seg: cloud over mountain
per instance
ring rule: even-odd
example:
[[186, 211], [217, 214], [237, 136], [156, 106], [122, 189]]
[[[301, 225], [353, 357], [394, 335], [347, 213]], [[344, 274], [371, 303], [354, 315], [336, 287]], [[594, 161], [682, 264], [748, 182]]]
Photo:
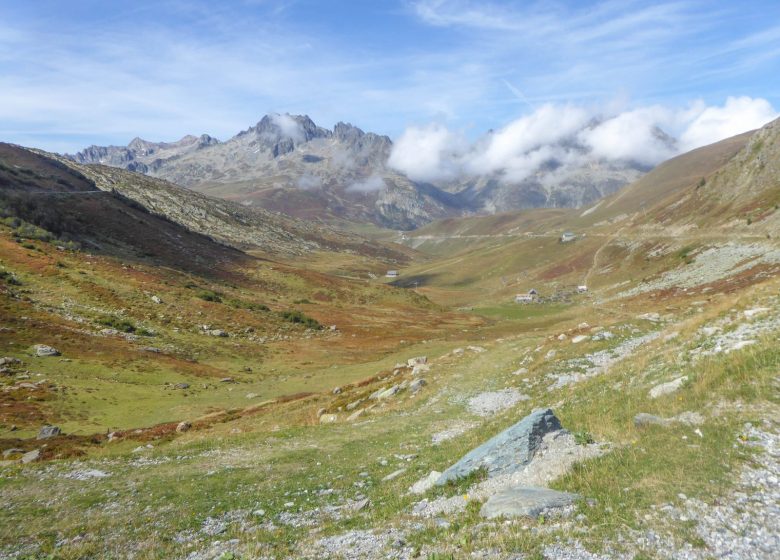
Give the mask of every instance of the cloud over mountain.
[[571, 169], [592, 162], [630, 162], [649, 167], [680, 153], [759, 127], [777, 117], [778, 113], [765, 98], [729, 97], [723, 106], [707, 106], [701, 100], [681, 109], [672, 109], [658, 105], [649, 106], [618, 112], [613, 112], [571, 105], [546, 104], [469, 144], [462, 134], [439, 123], [408, 128], [395, 143], [388, 164], [418, 181], [448, 181], [460, 176], [498, 175], [504, 182], [518, 182], [542, 170]]

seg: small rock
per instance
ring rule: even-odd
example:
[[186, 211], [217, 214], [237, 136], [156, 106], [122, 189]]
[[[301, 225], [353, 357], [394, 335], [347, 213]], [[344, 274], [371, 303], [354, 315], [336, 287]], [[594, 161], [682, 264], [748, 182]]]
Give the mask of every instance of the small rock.
[[420, 378], [415, 380], [409, 385], [409, 389], [412, 393], [416, 393], [422, 389], [427, 383], [425, 380]]
[[359, 406], [364, 402], [364, 399], [360, 399], [358, 400], [353, 402], [346, 405], [346, 407], [345, 407], [347, 411], [351, 411], [355, 409]]
[[53, 347], [47, 345], [41, 344], [36, 344], [33, 348], [36, 356], [41, 357], [46, 357], [59, 356], [61, 355], [59, 351]]
[[333, 423], [337, 422], [338, 418], [337, 414], [322, 414], [319, 418], [319, 423], [322, 424], [326, 424]]
[[406, 470], [405, 468], [401, 468], [389, 474], [382, 478], [382, 482], [387, 482], [392, 480], [398, 477], [403, 474]]
[[531, 517], [535, 518], [542, 514], [545, 510], [561, 508], [574, 504], [580, 496], [576, 494], [561, 492], [545, 488], [529, 487], [521, 487], [517, 488], [509, 488], [490, 497], [480, 510], [480, 515], [487, 518], [506, 517]]
[[156, 304], [162, 304], [162, 300], [159, 296], [155, 295], [154, 294], [151, 298], [152, 302]]
[[60, 435], [61, 431], [59, 427], [47, 425], [48, 426], [44, 426], [40, 429], [36, 439], [40, 440], [55, 437]]
[[13, 455], [19, 454], [23, 454], [25, 453], [23, 449], [15, 448], [11, 448], [3, 451], [2, 455], [3, 459], [7, 459], [9, 457]]
[[183, 421], [178, 424], [176, 428], [176, 432], [181, 433], [182, 433], [186, 432], [191, 429], [192, 425], [189, 422]]
[[748, 309], [743, 312], [746, 318], [750, 319], [757, 315], [763, 314], [771, 310], [770, 308], [766, 307], [757, 307], [759, 308]]
[[349, 422], [353, 422], [363, 415], [365, 413], [365, 409], [359, 409], [347, 417], [347, 421]]
[[417, 365], [422, 365], [427, 363], [427, 357], [425, 356], [418, 356], [420, 357], [411, 358], [407, 360], [407, 366], [411, 368], [412, 368]]
[[230, 377], [224, 377], [226, 378], [221, 378], [220, 381], [222, 383], [235, 383], [235, 382], [234, 378]]
[[340, 387], [336, 387], [332, 390], [332, 394], [334, 395], [338, 395], [342, 393], [342, 388]]
[[389, 398], [397, 394], [400, 390], [400, 385], [395, 385], [383, 391], [377, 395], [376, 399], [381, 400]]
[[174, 385], [174, 389], [180, 389], [185, 390], [183, 389], [187, 389], [191, 386], [187, 383], [178, 383]]
[[651, 425], [656, 425], [665, 426], [669, 424], [669, 421], [665, 419], [658, 416], [646, 413], [638, 413], [634, 418], [634, 425], [638, 428], [640, 428]]
[[421, 479], [416, 482], [410, 487], [409, 492], [413, 494], [423, 494], [435, 486], [436, 482], [441, 475], [441, 473], [437, 471], [431, 471], [427, 476]]
[[366, 508], [370, 505], [370, 500], [367, 498], [363, 498], [352, 505], [351, 509], [353, 512], [357, 512], [362, 510]]
[[21, 457], [21, 462], [25, 464], [33, 462], [39, 459], [41, 454], [39, 448], [26, 453]]
[[589, 335], [578, 335], [571, 339], [573, 344], [577, 344], [584, 341], [589, 339]]
[[649, 392], [650, 398], [654, 399], [675, 392], [680, 389], [687, 380], [687, 376], [682, 376], [671, 381], [654, 386]]
[[207, 331], [207, 334], [211, 336], [218, 337], [229, 337], [228, 333], [220, 329], [212, 329]]

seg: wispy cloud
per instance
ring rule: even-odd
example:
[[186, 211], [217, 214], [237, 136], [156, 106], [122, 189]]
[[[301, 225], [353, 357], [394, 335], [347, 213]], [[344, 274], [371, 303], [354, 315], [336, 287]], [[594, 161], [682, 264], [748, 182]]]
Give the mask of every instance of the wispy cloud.
[[780, 5], [768, 1], [744, 8], [726, 2], [668, 1], [650, 5], [637, 1], [529, 3], [461, 0], [419, 0], [320, 7], [317, 3], [271, 0], [218, 3], [201, 0], [142, 0], [120, 5], [89, 1], [75, 5], [45, 0], [6, 6], [0, 24], [0, 139], [72, 151], [88, 143], [124, 143], [136, 135], [169, 141], [190, 133], [208, 133], [223, 139], [257, 121], [265, 112], [307, 113], [326, 127], [342, 119], [381, 133], [401, 135], [408, 125], [423, 127], [433, 119], [472, 138], [489, 128], [497, 128], [546, 103], [602, 105], [622, 93], [641, 105], [683, 106], [693, 98], [719, 103], [729, 95], [751, 95], [779, 104]]

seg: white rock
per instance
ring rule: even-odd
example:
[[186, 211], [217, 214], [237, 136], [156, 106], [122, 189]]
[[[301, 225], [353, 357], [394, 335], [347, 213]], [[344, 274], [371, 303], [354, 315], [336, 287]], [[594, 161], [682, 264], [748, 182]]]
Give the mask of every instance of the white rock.
[[682, 376], [671, 381], [654, 386], [649, 392], [649, 397], [653, 399], [669, 394], [673, 393], [680, 389], [687, 380], [687, 376]]
[[427, 364], [427, 357], [425, 356], [421, 356], [417, 357], [411, 358], [407, 360], [407, 366], [409, 367], [413, 367], [417, 365]]
[[750, 346], [756, 343], [756, 340], [742, 340], [737, 342], [732, 346], [726, 350], [726, 353], [730, 353], [730, 352], [739, 350], [745, 347]]
[[747, 310], [743, 312], [745, 317], [749, 319], [757, 315], [763, 314], [771, 310], [770, 308], [766, 307], [760, 307]]
[[576, 335], [572, 340], [572, 344], [577, 344], [586, 340], [588, 340], [589, 336], [585, 335]]
[[409, 492], [418, 495], [423, 494], [433, 487], [438, 479], [441, 475], [441, 472], [435, 471], [431, 471], [427, 476], [422, 478], [416, 482], [410, 487]]
[[365, 413], [365, 409], [359, 409], [347, 417], [347, 421], [349, 422], [353, 422], [363, 415]]
[[403, 474], [406, 470], [405, 468], [401, 468], [389, 474], [382, 478], [382, 482], [387, 482], [392, 480], [398, 477]]

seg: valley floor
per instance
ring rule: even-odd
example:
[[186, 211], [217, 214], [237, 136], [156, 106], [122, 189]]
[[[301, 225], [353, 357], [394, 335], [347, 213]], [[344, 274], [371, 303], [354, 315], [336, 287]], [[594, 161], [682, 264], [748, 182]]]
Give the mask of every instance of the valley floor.
[[[442, 339], [395, 351], [383, 361], [392, 365], [364, 371], [364, 381], [342, 384], [337, 391], [316, 392], [298, 400], [261, 406], [158, 439], [125, 437], [96, 447], [81, 458], [0, 467], [0, 557], [7, 558], [469, 558], [775, 558], [780, 550], [779, 508], [780, 360], [780, 304], [774, 279], [734, 295], [714, 294], [704, 300], [682, 299], [654, 309], [646, 302], [627, 302], [618, 313], [597, 303], [582, 302], [545, 317], [506, 318], [452, 341]], [[480, 517], [480, 477], [411, 495], [408, 488], [431, 471], [442, 471], [465, 453], [537, 408], [551, 406], [566, 429], [602, 451], [551, 481], [552, 487], [584, 497], [573, 508], [534, 519], [487, 520]], [[428, 359], [406, 364], [422, 352]]]

